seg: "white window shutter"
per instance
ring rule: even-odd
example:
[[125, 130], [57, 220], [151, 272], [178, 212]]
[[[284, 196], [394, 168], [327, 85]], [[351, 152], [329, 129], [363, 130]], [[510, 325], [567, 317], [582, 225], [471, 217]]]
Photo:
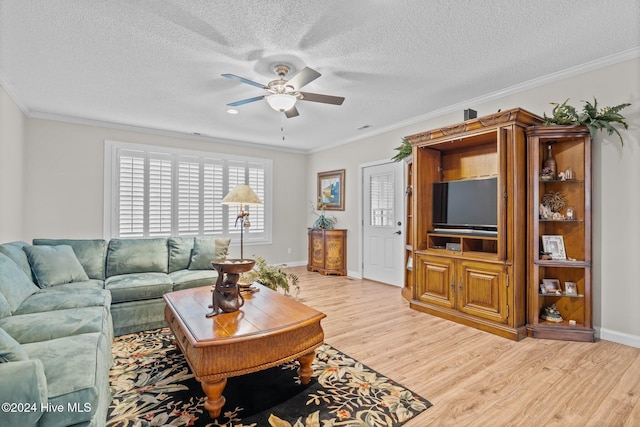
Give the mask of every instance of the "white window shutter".
[[203, 166], [203, 228], [202, 230], [204, 235], [222, 235], [224, 231], [224, 223], [223, 206], [221, 202], [226, 193], [224, 191], [225, 186], [224, 173], [224, 165], [221, 160], [213, 159], [205, 159]]
[[149, 183], [148, 222], [149, 236], [155, 237], [160, 236], [170, 236], [172, 229], [172, 160], [170, 155], [158, 153], [149, 153]]
[[145, 152], [129, 150], [120, 150], [118, 154], [118, 179], [117, 224], [119, 236], [124, 237], [140, 237], [144, 235], [145, 217], [144, 213], [145, 207]]
[[200, 165], [197, 158], [180, 157], [178, 161], [178, 235], [198, 235], [200, 222]]

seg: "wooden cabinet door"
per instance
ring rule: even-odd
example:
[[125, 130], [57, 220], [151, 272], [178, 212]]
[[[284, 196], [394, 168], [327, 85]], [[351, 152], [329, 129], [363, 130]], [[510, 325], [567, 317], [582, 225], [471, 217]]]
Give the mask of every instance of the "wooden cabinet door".
[[506, 276], [505, 267], [502, 265], [469, 261], [459, 261], [456, 274], [457, 278], [458, 310], [471, 315], [502, 323], [507, 323], [508, 313]]
[[310, 258], [309, 262], [312, 267], [317, 268], [324, 268], [324, 258], [325, 254], [324, 249], [324, 235], [322, 230], [314, 230], [309, 233], [310, 240], [309, 244], [310, 248]]
[[344, 270], [344, 251], [345, 247], [344, 242], [344, 234], [341, 232], [331, 232], [334, 230], [327, 230], [325, 233], [325, 263], [324, 268], [327, 270]]
[[454, 261], [446, 258], [432, 257], [419, 254], [414, 262], [416, 270], [417, 294], [417, 298], [422, 301], [444, 307], [451, 308], [455, 308], [455, 265]]

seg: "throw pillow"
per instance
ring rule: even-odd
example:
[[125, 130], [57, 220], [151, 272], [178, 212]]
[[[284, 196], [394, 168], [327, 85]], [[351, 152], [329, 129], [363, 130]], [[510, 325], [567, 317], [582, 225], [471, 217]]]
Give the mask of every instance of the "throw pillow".
[[63, 284], [90, 280], [76, 256], [71, 246], [66, 245], [47, 246], [43, 245], [23, 247], [29, 261], [38, 285], [42, 288]]
[[188, 269], [194, 244], [194, 237], [170, 237], [167, 242], [169, 250], [169, 266], [168, 270], [170, 274], [175, 271]]
[[29, 359], [26, 353], [19, 343], [12, 338], [4, 329], [0, 328], [0, 363], [10, 362], [17, 361], [29, 360]]
[[28, 278], [33, 279], [31, 269], [26, 255], [23, 250], [23, 246], [29, 246], [29, 244], [23, 241], [17, 241], [0, 245], [0, 253], [4, 254], [15, 262], [24, 272]]
[[195, 237], [194, 246], [192, 253], [191, 260], [188, 269], [191, 270], [202, 270], [213, 269], [211, 262], [218, 259], [223, 259], [227, 258], [229, 246], [231, 239], [229, 238]]
[[0, 291], [8, 302], [11, 312], [14, 312], [22, 303], [26, 299], [33, 294], [38, 291], [38, 288], [15, 262], [4, 254], [0, 253]]

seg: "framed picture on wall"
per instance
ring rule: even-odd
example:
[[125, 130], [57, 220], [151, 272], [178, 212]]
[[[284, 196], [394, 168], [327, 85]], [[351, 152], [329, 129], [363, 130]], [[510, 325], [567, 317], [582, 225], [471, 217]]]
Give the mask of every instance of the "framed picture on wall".
[[345, 173], [345, 169], [331, 171], [318, 173], [317, 182], [318, 205], [324, 205], [324, 209], [329, 210], [344, 210]]

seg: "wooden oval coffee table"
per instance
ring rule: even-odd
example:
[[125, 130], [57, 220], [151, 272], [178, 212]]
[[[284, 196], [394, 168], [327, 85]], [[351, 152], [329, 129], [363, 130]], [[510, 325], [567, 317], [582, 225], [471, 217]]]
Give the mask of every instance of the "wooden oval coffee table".
[[320, 322], [327, 315], [259, 284], [253, 284], [259, 291], [245, 296], [245, 305], [236, 312], [220, 314], [214, 317], [206, 317], [211, 303], [211, 287], [202, 287], [167, 293], [163, 296], [166, 302], [165, 318], [175, 337], [177, 345], [183, 353], [196, 379], [200, 382], [207, 397], [204, 407], [215, 420], [220, 414], [226, 399], [222, 394], [228, 378], [262, 370], [296, 359], [301, 363], [298, 372], [303, 384], [308, 384], [312, 374], [311, 364], [315, 356], [315, 349], [323, 343], [324, 335]]

